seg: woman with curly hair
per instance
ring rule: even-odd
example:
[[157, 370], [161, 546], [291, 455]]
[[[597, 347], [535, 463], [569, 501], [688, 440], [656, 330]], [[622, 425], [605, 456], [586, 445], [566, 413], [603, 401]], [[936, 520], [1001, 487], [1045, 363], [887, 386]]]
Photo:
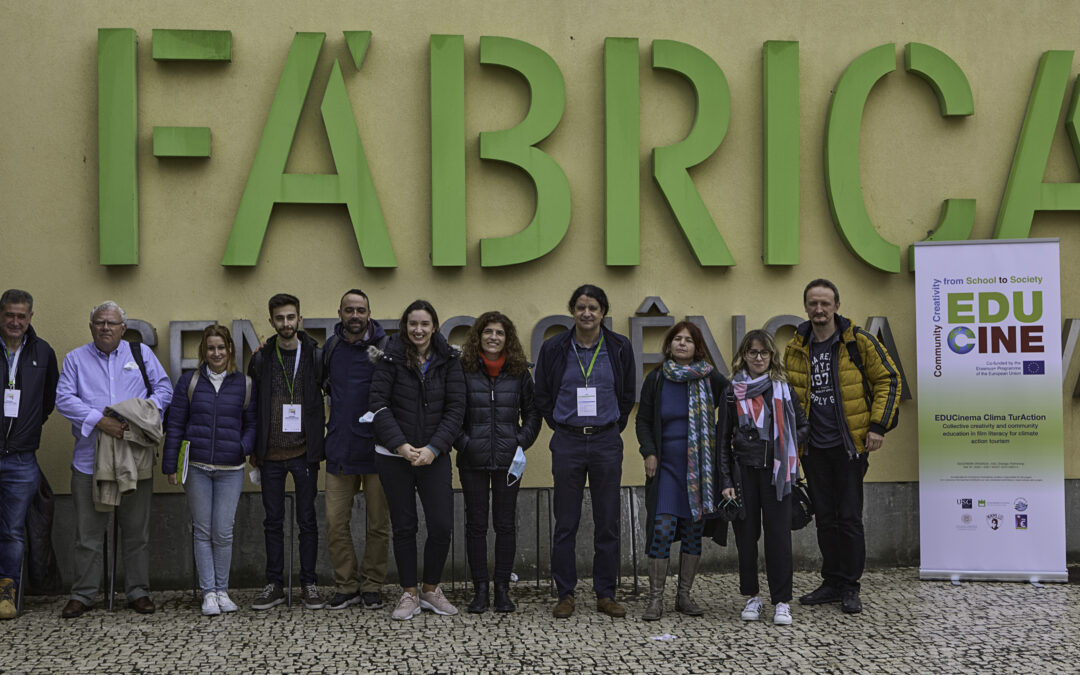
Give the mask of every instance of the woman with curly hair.
[[739, 560], [740, 592], [748, 598], [740, 618], [749, 621], [758, 620], [762, 609], [758, 577], [758, 542], [763, 526], [766, 569], [775, 625], [791, 625], [790, 602], [792, 597], [791, 492], [798, 475], [797, 444], [805, 439], [809, 426], [797, 396], [787, 381], [786, 372], [772, 336], [764, 330], [752, 330], [743, 338], [733, 363], [733, 378], [720, 408], [718, 428], [722, 493], [726, 499], [742, 498], [744, 517], [733, 522]]
[[465, 501], [466, 519], [466, 550], [474, 587], [474, 597], [468, 608], [471, 613], [484, 613], [490, 604], [487, 559], [488, 510], [490, 487], [492, 521], [495, 532], [494, 608], [496, 612], [512, 612], [516, 608], [509, 596], [509, 584], [516, 547], [516, 503], [525, 451], [534, 443], [542, 418], [533, 403], [533, 379], [513, 321], [498, 311], [489, 311], [480, 316], [471, 327], [462, 351], [461, 362], [465, 375], [467, 398], [463, 430], [455, 442], [459, 475]]

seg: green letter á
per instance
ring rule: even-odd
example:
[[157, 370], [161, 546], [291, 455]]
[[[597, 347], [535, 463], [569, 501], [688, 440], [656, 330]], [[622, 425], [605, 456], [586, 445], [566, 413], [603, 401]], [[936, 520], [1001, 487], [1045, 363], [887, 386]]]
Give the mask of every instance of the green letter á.
[[[321, 111], [338, 174], [285, 174], [285, 166], [325, 33], [297, 33], [289, 52], [237, 213], [222, 264], [233, 266], [255, 266], [273, 207], [276, 203], [346, 204], [365, 267], [395, 267], [396, 263], [339, 64], [335, 61], [321, 105]], [[346, 37], [355, 62], [362, 58], [368, 40], [356, 38], [371, 37], [368, 32], [353, 32]]]

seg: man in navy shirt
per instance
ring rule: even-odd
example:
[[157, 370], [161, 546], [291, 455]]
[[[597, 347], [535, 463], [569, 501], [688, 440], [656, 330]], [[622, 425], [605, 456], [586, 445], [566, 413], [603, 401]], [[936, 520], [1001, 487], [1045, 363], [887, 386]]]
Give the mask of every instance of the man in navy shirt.
[[629, 339], [602, 326], [610, 305], [603, 290], [593, 285], [583, 285], [573, 292], [568, 306], [575, 322], [572, 330], [549, 339], [542, 346], [536, 369], [535, 403], [554, 433], [551, 442], [555, 525], [550, 563], [559, 599], [552, 613], [558, 618], [568, 618], [575, 609], [574, 593], [577, 581], [575, 546], [586, 477], [589, 481], [594, 521], [594, 547], [593, 576], [598, 610], [612, 617], [625, 617], [625, 609], [614, 601], [619, 551], [619, 493], [623, 453], [622, 432], [635, 402], [635, 361]]

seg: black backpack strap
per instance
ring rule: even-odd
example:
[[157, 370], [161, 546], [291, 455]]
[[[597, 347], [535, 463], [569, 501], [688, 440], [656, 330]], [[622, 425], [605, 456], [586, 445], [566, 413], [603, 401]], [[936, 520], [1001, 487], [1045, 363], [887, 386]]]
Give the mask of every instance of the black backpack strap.
[[325, 393], [329, 394], [329, 377], [331, 357], [339, 342], [340, 338], [335, 334], [328, 337], [321, 350], [319, 361], [320, 371], [318, 375], [318, 380], [321, 388]]
[[142, 351], [142, 343], [129, 341], [129, 345], [132, 357], [139, 369], [147, 392], [147, 398], [152, 397], [153, 391], [148, 375]]

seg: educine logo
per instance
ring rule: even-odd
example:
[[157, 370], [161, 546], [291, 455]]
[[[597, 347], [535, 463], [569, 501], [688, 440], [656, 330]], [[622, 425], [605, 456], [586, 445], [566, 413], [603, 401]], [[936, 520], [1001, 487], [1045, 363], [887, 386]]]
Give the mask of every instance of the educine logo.
[[978, 507], [982, 508], [986, 507], [986, 500], [984, 499], [979, 499], [978, 502]]
[[1015, 529], [1020, 530], [1024, 530], [1028, 529], [1028, 514], [1015, 514]]
[[[974, 332], [969, 328], [965, 326], [958, 326], [950, 331], [947, 338], [947, 346], [954, 352], [958, 354], [965, 354], [974, 349], [976, 345]], [[957, 339], [962, 337], [970, 340], [964, 344], [958, 344]]]
[[957, 498], [957, 504], [963, 509], [973, 509], [973, 502], [972, 498]]
[[1026, 499], [1022, 497], [1018, 497], [1014, 502], [1014, 509], [1018, 512], [1023, 512], [1027, 510], [1029, 505]]

